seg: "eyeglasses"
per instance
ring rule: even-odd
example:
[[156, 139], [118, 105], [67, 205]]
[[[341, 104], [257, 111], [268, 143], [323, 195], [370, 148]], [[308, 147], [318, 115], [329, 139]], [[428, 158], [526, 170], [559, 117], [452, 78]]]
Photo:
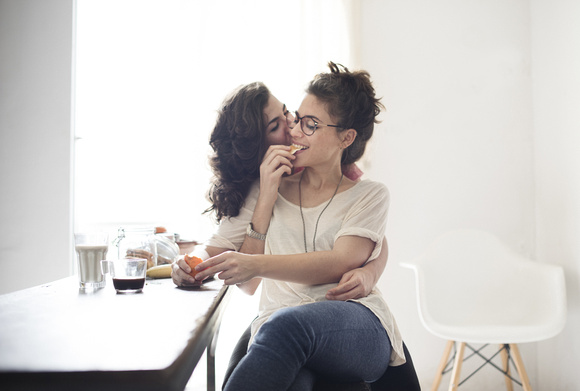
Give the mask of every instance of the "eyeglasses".
[[300, 122], [301, 130], [306, 136], [310, 136], [314, 134], [314, 133], [318, 128], [326, 126], [328, 127], [343, 128], [337, 125], [321, 124], [311, 116], [306, 116], [300, 117], [298, 112], [296, 110], [295, 115], [294, 124]]

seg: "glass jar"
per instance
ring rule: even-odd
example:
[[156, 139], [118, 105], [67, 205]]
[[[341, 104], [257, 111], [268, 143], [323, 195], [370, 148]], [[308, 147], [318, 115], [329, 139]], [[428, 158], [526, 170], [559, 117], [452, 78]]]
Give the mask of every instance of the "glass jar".
[[180, 251], [178, 245], [175, 243], [174, 234], [160, 233], [155, 235], [157, 246], [157, 265], [170, 264], [174, 262], [178, 259]]
[[120, 227], [118, 230], [118, 235], [113, 243], [117, 248], [118, 258], [143, 258], [147, 259], [147, 269], [157, 265], [157, 247], [155, 235], [155, 230], [153, 227], [133, 228], [134, 227], [128, 228]]

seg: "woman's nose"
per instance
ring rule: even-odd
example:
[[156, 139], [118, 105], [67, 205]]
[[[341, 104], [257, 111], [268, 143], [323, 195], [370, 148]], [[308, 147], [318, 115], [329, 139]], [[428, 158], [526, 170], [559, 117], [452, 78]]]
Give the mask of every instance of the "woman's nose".
[[298, 123], [294, 123], [294, 125], [291, 129], [290, 127], [290, 135], [294, 138], [298, 138], [303, 136], [304, 135], [302, 131], [301, 130], [301, 124], [299, 120]]

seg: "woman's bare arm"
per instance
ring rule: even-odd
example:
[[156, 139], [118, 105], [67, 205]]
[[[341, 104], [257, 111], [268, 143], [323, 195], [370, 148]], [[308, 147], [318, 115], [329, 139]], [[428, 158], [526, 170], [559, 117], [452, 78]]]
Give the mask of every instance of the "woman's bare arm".
[[[251, 219], [254, 231], [264, 234], [268, 231], [273, 208], [277, 198], [279, 184], [283, 174], [291, 174], [291, 160], [296, 159], [289, 151], [289, 146], [273, 145], [268, 150], [260, 167], [260, 190]], [[177, 286], [199, 285], [203, 279], [194, 280], [188, 273], [192, 270], [184, 260], [180, 259], [174, 265], [172, 269], [172, 279]], [[238, 252], [246, 254], [263, 254], [265, 246], [264, 241], [246, 235]], [[237, 284], [240, 289], [248, 294], [253, 295], [261, 282], [261, 278], [257, 278]], [[231, 249], [208, 246], [204, 248], [210, 258], [231, 250]], [[204, 279], [210, 276], [204, 274]], [[243, 229], [246, 229], [245, 223]]]
[[376, 259], [368, 262], [364, 266], [349, 271], [344, 274], [336, 287], [329, 290], [326, 295], [327, 300], [334, 300], [343, 301], [352, 299], [356, 299], [368, 296], [376, 285], [386, 266], [388, 255], [388, 247], [386, 239], [384, 238], [380, 254]]
[[[251, 221], [254, 231], [263, 234], [267, 234], [269, 227], [273, 208], [277, 198], [279, 184], [283, 174], [291, 174], [291, 168], [290, 159], [296, 158], [288, 152], [289, 146], [274, 145], [269, 147], [267, 152], [260, 167], [260, 191]], [[265, 246], [265, 241], [254, 238], [247, 235], [239, 251], [240, 253], [251, 254], [264, 254]], [[236, 284], [242, 291], [250, 295], [253, 295], [261, 282], [261, 278], [252, 278], [254, 279]]]
[[282, 255], [254, 255], [231, 252], [224, 253], [210, 259], [197, 267], [199, 272], [195, 279], [201, 280], [207, 276], [215, 274], [227, 284], [237, 284], [248, 281], [256, 277], [262, 277], [306, 284], [320, 284], [336, 282], [340, 280], [343, 274], [352, 269], [360, 267], [369, 257], [375, 246], [374, 242], [369, 239], [356, 236], [344, 236], [336, 240], [333, 250], [327, 251], [321, 251], [302, 254]]

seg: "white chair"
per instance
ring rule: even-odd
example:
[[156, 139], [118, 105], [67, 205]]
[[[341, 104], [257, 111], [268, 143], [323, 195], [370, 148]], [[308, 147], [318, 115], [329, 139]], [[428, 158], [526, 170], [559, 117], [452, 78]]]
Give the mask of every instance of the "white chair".
[[[431, 390], [437, 390], [444, 374], [451, 361], [448, 361], [452, 348], [456, 347], [449, 390], [456, 390], [460, 383], [460, 374], [466, 346], [504, 374], [507, 389], [512, 391], [512, 381], [518, 382], [527, 391], [532, 389], [516, 344], [544, 340], [555, 336], [563, 329], [566, 319], [566, 299], [564, 273], [562, 267], [532, 261], [508, 249], [494, 236], [485, 232], [470, 230], [448, 232], [433, 242], [419, 258], [401, 265], [415, 270], [419, 312], [421, 320], [426, 329], [435, 335], [448, 341]], [[495, 364], [468, 344], [500, 344], [499, 353], [502, 358], [502, 368]], [[512, 377], [509, 367], [513, 359], [521, 383]]]

